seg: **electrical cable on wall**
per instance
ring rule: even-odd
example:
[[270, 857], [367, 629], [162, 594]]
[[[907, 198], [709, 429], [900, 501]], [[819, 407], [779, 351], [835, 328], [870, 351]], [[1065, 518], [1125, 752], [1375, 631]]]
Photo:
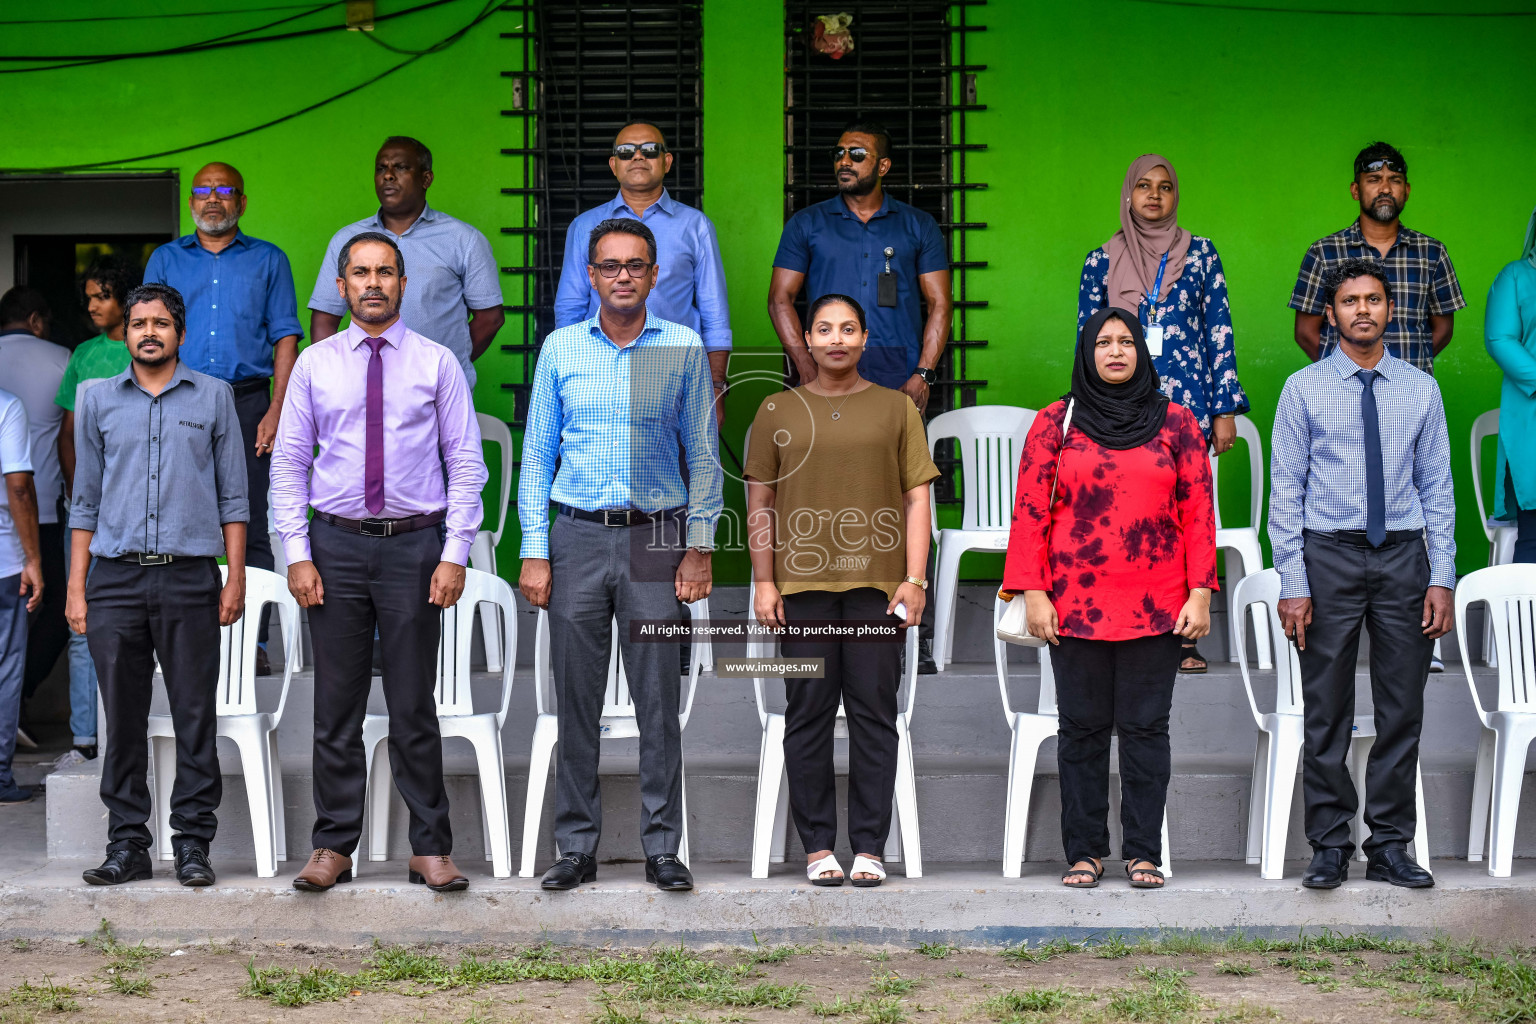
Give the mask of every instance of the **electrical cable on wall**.
[[[172, 18], [209, 17], [305, 9], [311, 8], [314, 4], [289, 4], [285, 5], [245, 8], [227, 8], [211, 11], [173, 12], [163, 13], [102, 15], [56, 18], [0, 20], [0, 25], [13, 26], [59, 24], [74, 24], [142, 20], [163, 20]], [[346, 2], [345, 0], [331, 0], [324, 6], [332, 6]]]
[[[249, 38], [239, 38], [318, 13], [335, 5], [331, 0], [270, 23], [194, 43], [184, 44], [159, 50], [90, 55], [21, 56], [0, 55], [0, 63], [63, 62], [23, 68], [0, 68], [0, 74], [14, 74], [53, 71], [112, 62], [144, 58], [176, 56], [259, 43], [279, 41], [348, 30], [343, 23]], [[456, 0], [429, 0], [416, 6], [374, 17], [375, 23], [388, 21], [450, 3]]]
[[251, 127], [215, 138], [167, 150], [127, 157], [121, 157], [74, 165], [40, 168], [0, 168], [0, 174], [34, 174], [94, 170], [176, 155], [197, 149], [226, 142], [259, 132], [294, 119], [321, 108], [368, 87], [407, 67], [428, 54], [441, 52], [460, 40], [470, 31], [485, 20], [501, 6], [502, 0], [490, 0], [479, 13], [468, 23], [425, 50], [411, 55], [404, 60], [360, 83], [303, 108]]

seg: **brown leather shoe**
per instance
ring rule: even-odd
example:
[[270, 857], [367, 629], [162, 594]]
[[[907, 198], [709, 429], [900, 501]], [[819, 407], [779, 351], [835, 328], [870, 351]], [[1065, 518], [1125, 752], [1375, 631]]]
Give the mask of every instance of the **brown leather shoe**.
[[352, 880], [352, 859], [327, 848], [319, 848], [314, 851], [306, 866], [293, 881], [294, 888], [310, 892], [322, 892], [330, 889], [339, 882], [346, 883]]
[[412, 856], [408, 864], [408, 878], [412, 884], [425, 884], [430, 889], [437, 892], [458, 891], [468, 889], [469, 881], [456, 867], [449, 856]]

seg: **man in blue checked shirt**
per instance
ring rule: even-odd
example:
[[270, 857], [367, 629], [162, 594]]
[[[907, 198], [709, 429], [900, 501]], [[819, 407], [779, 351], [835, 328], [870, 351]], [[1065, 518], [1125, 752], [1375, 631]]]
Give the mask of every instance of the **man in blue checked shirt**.
[[[616, 135], [608, 164], [619, 183], [619, 192], [613, 200], [579, 214], [568, 228], [564, 260], [555, 303], [556, 327], [566, 327], [597, 316], [600, 304], [597, 290], [590, 284], [587, 263], [588, 240], [595, 225], [608, 218], [631, 217], [645, 223], [657, 240], [658, 280], [647, 302], [651, 313], [691, 329], [703, 339], [716, 395], [725, 390], [732, 340], [725, 277], [714, 225], [704, 213], [673, 200], [662, 183], [674, 160], [658, 127], [648, 122], [632, 122]], [[723, 403], [716, 402], [717, 424], [723, 421]]]
[[[186, 333], [179, 359], [188, 368], [228, 382], [233, 389], [247, 476], [251, 528], [247, 537], [247, 563], [270, 571], [275, 565], [267, 524], [270, 463], [277, 424], [303, 332], [298, 319], [293, 278], [287, 257], [277, 246], [240, 232], [239, 222], [248, 205], [242, 175], [226, 163], [210, 163], [195, 174], [188, 203], [196, 231], [157, 248], [145, 266], [144, 284], [161, 283], [176, 289], [185, 302]], [[258, 633], [257, 675], [272, 672], [266, 651], [268, 616], [263, 614]]]
[[1291, 376], [1278, 402], [1273, 438], [1271, 507], [1268, 528], [1282, 585], [1277, 611], [1285, 633], [1298, 647], [1305, 711], [1303, 775], [1306, 833], [1315, 853], [1302, 885], [1333, 889], [1346, 880], [1358, 797], [1346, 764], [1354, 724], [1355, 670], [1362, 625], [1371, 633], [1370, 668], [1376, 735], [1366, 771], [1367, 878], [1407, 887], [1432, 887], [1434, 878], [1406, 852], [1415, 835], [1417, 762], [1424, 693], [1434, 641], [1451, 629], [1455, 578], [1455, 510], [1445, 413], [1436, 380], [1385, 350], [1382, 337], [1394, 313], [1393, 286], [1380, 261], [1354, 258], [1339, 263], [1327, 281], [1327, 320], [1337, 329], [1341, 344], [1330, 355]]
[[[558, 720], [555, 837], [561, 856], [542, 878], [543, 889], [563, 891], [594, 880], [602, 817], [598, 780], [599, 740], [612, 632], [615, 627], [638, 723], [642, 826], [647, 880], [666, 892], [692, 889], [692, 876], [677, 856], [683, 831], [678, 642], [636, 642], [630, 625], [650, 620], [689, 621], [684, 605], [709, 595], [714, 531], [723, 500], [709, 370], [702, 342], [693, 330], [648, 312], [646, 304], [658, 277], [656, 238], [641, 220], [617, 217], [599, 222], [587, 239], [588, 281], [601, 300], [597, 316], [550, 333], [537, 361], [522, 452], [518, 504], [522, 532], [520, 589], [531, 604], [547, 609]], [[687, 460], [687, 484], [681, 476], [678, 452]], [[557, 512], [551, 527], [548, 511], [552, 500]]]

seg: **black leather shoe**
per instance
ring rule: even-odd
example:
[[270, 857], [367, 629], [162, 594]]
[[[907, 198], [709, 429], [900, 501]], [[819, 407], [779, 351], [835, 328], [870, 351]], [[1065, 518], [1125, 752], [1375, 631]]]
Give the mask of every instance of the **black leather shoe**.
[[932, 675], [938, 673], [938, 668], [933, 655], [933, 640], [929, 638], [920, 638], [918, 649], [918, 675]]
[[559, 891], [572, 889], [583, 883], [595, 881], [597, 873], [595, 859], [589, 855], [577, 853], [569, 853], [557, 860], [543, 875], [541, 886], [544, 890]]
[[1322, 889], [1331, 889], [1339, 887], [1348, 878], [1349, 851], [1337, 848], [1323, 848], [1315, 851], [1311, 863], [1302, 877], [1302, 885], [1307, 888]]
[[194, 842], [175, 844], [175, 867], [177, 879], [181, 885], [191, 887], [209, 886], [215, 884], [216, 876], [209, 860], [208, 852], [201, 844]]
[[661, 891], [691, 891], [694, 886], [693, 879], [689, 870], [676, 855], [655, 855], [647, 858], [646, 881], [656, 885]]
[[106, 859], [100, 867], [85, 870], [81, 873], [84, 881], [93, 885], [114, 885], [151, 878], [153, 873], [152, 862], [146, 850], [130, 848], [108, 852]]
[[1390, 846], [1378, 850], [1369, 856], [1365, 878], [1372, 881], [1383, 881], [1400, 887], [1417, 888], [1433, 887], [1435, 883], [1431, 873], [1417, 864], [1404, 847]]

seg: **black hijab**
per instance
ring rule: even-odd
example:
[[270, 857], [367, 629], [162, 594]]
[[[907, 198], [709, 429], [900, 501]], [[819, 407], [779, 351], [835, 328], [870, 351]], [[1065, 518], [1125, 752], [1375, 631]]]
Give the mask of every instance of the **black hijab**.
[[[1103, 447], [1114, 450], [1125, 450], [1141, 446], [1153, 438], [1161, 429], [1165, 420], [1169, 399], [1159, 391], [1159, 380], [1137, 316], [1123, 309], [1109, 307], [1096, 311], [1084, 324], [1078, 342], [1069, 397], [1075, 400], [1072, 424]], [[1131, 379], [1121, 383], [1109, 383], [1101, 377], [1095, 362], [1095, 342], [1105, 323], [1112, 318], [1120, 319], [1130, 331], [1137, 353], [1137, 363]]]

